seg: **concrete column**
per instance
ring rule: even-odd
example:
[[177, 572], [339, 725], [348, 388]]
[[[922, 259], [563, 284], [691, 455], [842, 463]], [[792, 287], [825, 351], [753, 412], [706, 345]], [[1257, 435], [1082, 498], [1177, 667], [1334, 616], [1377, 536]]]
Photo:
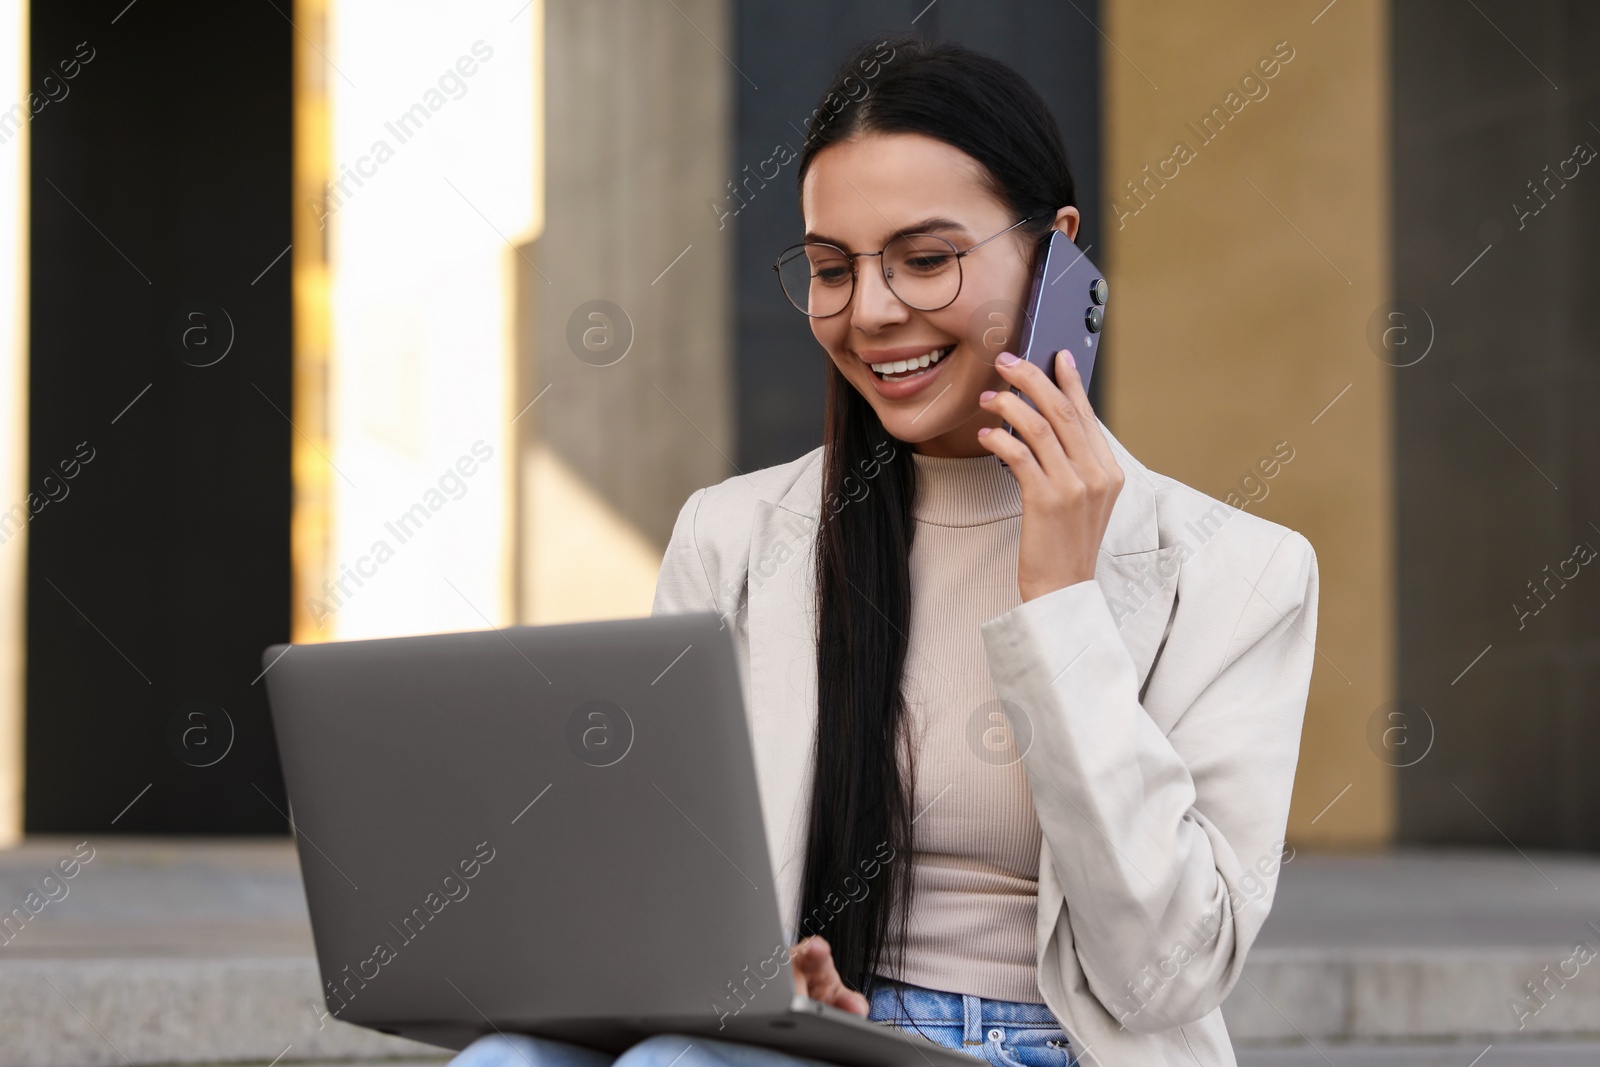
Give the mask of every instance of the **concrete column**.
[[728, 288], [729, 250], [704, 202], [719, 195], [728, 177], [733, 49], [727, 0], [681, 0], [675, 5], [636, 0], [545, 0], [545, 226], [519, 274], [527, 319], [519, 330], [519, 396], [538, 401], [517, 419], [521, 457], [519, 618], [534, 623], [648, 612], [660, 557], [680, 506], [693, 490], [733, 474]]

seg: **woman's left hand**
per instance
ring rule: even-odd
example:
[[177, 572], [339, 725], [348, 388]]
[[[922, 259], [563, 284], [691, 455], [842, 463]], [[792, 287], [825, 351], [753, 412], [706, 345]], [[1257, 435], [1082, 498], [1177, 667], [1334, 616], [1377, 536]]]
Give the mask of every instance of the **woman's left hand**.
[[1114, 503], [1126, 479], [1097, 421], [1070, 355], [1064, 350], [1055, 356], [1056, 383], [1039, 368], [1009, 353], [1002, 353], [995, 365], [1005, 381], [1030, 397], [1037, 411], [1010, 390], [982, 393], [979, 406], [1015, 427], [1017, 435], [986, 427], [978, 430], [978, 442], [1009, 465], [1019, 484], [1023, 506], [1018, 575], [1019, 591], [1023, 602], [1094, 577], [1096, 561]]
[[864, 994], [851, 989], [844, 984], [833, 959], [829, 943], [819, 935], [813, 935], [802, 940], [790, 950], [790, 958], [796, 993], [822, 1003], [863, 1016], [869, 1015], [870, 1003]]

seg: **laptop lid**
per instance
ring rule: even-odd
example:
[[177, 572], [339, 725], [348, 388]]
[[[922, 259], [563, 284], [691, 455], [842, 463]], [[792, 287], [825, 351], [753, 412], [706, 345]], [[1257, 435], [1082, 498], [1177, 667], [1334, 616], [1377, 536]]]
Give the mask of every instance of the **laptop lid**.
[[713, 1017], [730, 1010], [785, 1010], [794, 994], [790, 975], [770, 962], [784, 947], [734, 649], [717, 615], [707, 613], [267, 648], [263, 655], [272, 719], [279, 746], [328, 1010], [342, 1020], [457, 1048], [490, 1029], [604, 1034], [584, 1020]]

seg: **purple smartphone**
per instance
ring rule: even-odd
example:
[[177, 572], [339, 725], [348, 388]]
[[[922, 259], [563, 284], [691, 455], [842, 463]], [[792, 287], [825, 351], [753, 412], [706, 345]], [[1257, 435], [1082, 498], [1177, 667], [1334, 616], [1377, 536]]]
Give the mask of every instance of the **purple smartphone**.
[[[1071, 352], [1084, 387], [1088, 389], [1102, 332], [1109, 288], [1103, 274], [1061, 230], [1053, 230], [1037, 256], [1030, 298], [1024, 315], [1015, 353], [1042, 369], [1055, 382], [1053, 363], [1055, 353], [1063, 348]], [[1030, 406], [1035, 406], [1025, 393], [1013, 389]], [[1006, 432], [1016, 433], [1009, 424], [1004, 424]]]

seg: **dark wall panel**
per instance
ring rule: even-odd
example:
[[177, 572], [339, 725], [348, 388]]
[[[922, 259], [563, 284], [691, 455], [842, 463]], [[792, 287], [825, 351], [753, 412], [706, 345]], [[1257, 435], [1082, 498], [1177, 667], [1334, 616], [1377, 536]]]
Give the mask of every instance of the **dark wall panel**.
[[110, 3], [34, 3], [30, 43], [33, 88], [51, 99], [32, 120], [30, 488], [43, 500], [30, 529], [27, 604], [26, 828], [30, 832], [281, 832], [285, 807], [259, 672], [260, 650], [288, 635], [290, 466], [290, 255], [290, 225], [292, 28], [287, 4]]
[[[780, 141], [799, 150], [806, 120], [848, 48], [864, 39], [909, 33], [959, 41], [1010, 63], [1043, 94], [1063, 128], [1085, 218], [1078, 245], [1093, 245], [1101, 256], [1099, 37], [1090, 20], [1098, 20], [1098, 4], [1063, 5], [1036, 0], [1000, 6], [975, 0], [831, 0], [807, 5], [776, 5], [743, 0], [736, 5], [737, 65], [747, 76], [738, 80], [737, 123], [732, 179], [769, 158]], [[821, 443], [826, 359], [803, 318], [785, 302], [769, 266], [778, 253], [802, 234], [792, 162], [727, 222], [736, 235], [735, 274], [738, 464], [746, 471], [793, 459]], [[1091, 389], [1091, 400], [1098, 403], [1098, 373]]]
[[1600, 550], [1600, 284], [1600, 162], [1574, 159], [1577, 145], [1600, 150], [1600, 10], [1591, 4], [1493, 2], [1465, 5], [1432, 0], [1396, 3], [1393, 13], [1395, 295], [1408, 301], [1414, 353], [1431, 328], [1432, 346], [1420, 362], [1394, 370], [1401, 695], [1427, 711], [1411, 720], [1433, 738], [1428, 754], [1400, 769], [1400, 838], [1410, 842], [1600, 849], [1600, 780], [1592, 766], [1600, 745], [1600, 563], [1574, 559], [1579, 542]]

